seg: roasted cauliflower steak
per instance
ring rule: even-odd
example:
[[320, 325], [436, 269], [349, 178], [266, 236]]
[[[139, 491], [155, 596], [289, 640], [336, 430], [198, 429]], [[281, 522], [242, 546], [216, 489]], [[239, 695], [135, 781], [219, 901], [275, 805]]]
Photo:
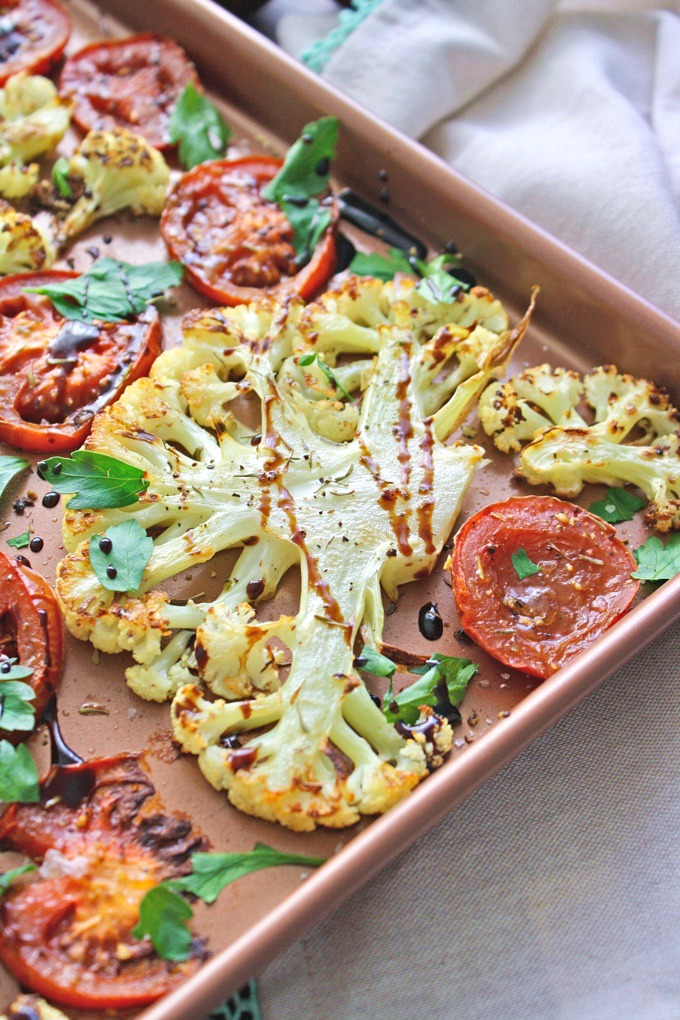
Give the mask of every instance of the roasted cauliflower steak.
[[[126, 673], [129, 685], [141, 698], [172, 700], [173, 736], [184, 751], [196, 755], [204, 776], [239, 809], [297, 830], [350, 826], [363, 815], [384, 812], [441, 762], [451, 746], [450, 724], [424, 707], [415, 727], [397, 729], [374, 703], [353, 664], [357, 643], [380, 647], [384, 618], [382, 591], [395, 602], [399, 585], [429, 574], [452, 528], [465, 493], [484, 456], [480, 446], [448, 441], [489, 380], [501, 374], [526, 327], [530, 313], [512, 330], [499, 303], [482, 287], [440, 306], [423, 299], [407, 279], [391, 283], [353, 277], [308, 307], [296, 300], [191, 312], [185, 320], [183, 345], [160, 355], [147, 379], [138, 380], [96, 419], [86, 447], [143, 469], [148, 486], [135, 503], [122, 509], [65, 512], [64, 541], [69, 552], [58, 568], [57, 591], [69, 630], [106, 652], [129, 650], [137, 661]], [[153, 536], [154, 549], [138, 592], [117, 595], [102, 588], [88, 560], [88, 539], [133, 516]], [[214, 601], [173, 602], [161, 588], [166, 579], [212, 560], [222, 589]], [[286, 572], [298, 566], [302, 591], [295, 612], [267, 618], [267, 605]], [[217, 555], [226, 550], [239, 550], [233, 568], [225, 574]], [[257, 424], [249, 427], [244, 409], [255, 407]]]

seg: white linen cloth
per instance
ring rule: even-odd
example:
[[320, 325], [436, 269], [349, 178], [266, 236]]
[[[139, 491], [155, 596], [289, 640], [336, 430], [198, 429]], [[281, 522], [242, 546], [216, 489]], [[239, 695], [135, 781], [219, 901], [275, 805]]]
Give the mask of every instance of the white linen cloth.
[[[675, 626], [311, 934], [266, 970], [259, 984], [266, 1020], [453, 1020], [669, 1020], [680, 1017], [680, 756], [676, 680], [680, 673], [680, 626]], [[383, 0], [331, 57], [322, 76], [398, 128], [429, 146], [457, 169], [532, 219], [675, 318], [680, 319], [680, 13], [677, 3], [517, 0]], [[294, 55], [333, 26], [336, 16], [332, 0], [272, 0], [261, 19]]]

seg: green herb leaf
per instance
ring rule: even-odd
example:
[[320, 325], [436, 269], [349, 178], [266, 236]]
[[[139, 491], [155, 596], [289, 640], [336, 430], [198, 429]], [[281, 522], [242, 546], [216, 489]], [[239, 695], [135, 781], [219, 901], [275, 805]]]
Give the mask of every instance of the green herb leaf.
[[0, 499], [4, 494], [5, 489], [14, 476], [29, 467], [29, 462], [23, 458], [11, 456], [0, 456]]
[[70, 168], [69, 161], [64, 157], [60, 157], [55, 163], [52, 169], [52, 179], [54, 184], [62, 197], [67, 199], [73, 197], [73, 190], [68, 180], [68, 176]]
[[193, 915], [193, 909], [183, 897], [169, 887], [169, 883], [162, 883], [147, 892], [140, 903], [139, 921], [132, 931], [133, 938], [141, 939], [148, 935], [157, 954], [164, 959], [179, 961], [186, 960], [189, 955], [192, 937], [186, 923]]
[[138, 502], [137, 496], [147, 490], [148, 483], [142, 470], [109, 456], [86, 450], [76, 450], [70, 457], [53, 457], [40, 464], [41, 475], [58, 493], [75, 495], [66, 504], [69, 509], [102, 509], [124, 507]]
[[532, 562], [524, 549], [519, 548], [516, 553], [511, 554], [511, 560], [516, 573], [520, 580], [533, 575], [539, 572], [541, 568]]
[[321, 206], [316, 199], [310, 198], [303, 206], [281, 199], [279, 203], [294, 231], [292, 243], [298, 257], [298, 263], [302, 265], [308, 261], [322, 236], [332, 222], [332, 216], [330, 210]]
[[175, 890], [193, 894], [208, 904], [213, 903], [224, 888], [241, 877], [260, 869], [284, 865], [297, 865], [307, 867], [317, 867], [325, 862], [325, 858], [304, 856], [279, 851], [262, 843], [258, 843], [252, 851], [239, 853], [197, 853], [192, 856], [193, 871], [190, 875], [165, 883]]
[[299, 139], [289, 148], [281, 168], [277, 174], [262, 190], [262, 195], [266, 200], [278, 202], [282, 199], [308, 199], [323, 192], [328, 188], [330, 164], [334, 158], [339, 132], [339, 121], [335, 117], [327, 116], [305, 126]]
[[27, 547], [30, 543], [30, 532], [26, 530], [26, 532], [7, 540], [7, 545], [14, 548], [21, 549]]
[[453, 301], [460, 290], [469, 290], [469, 284], [463, 282], [448, 272], [448, 268], [459, 265], [461, 257], [446, 253], [433, 258], [428, 263], [418, 260], [417, 265], [422, 277], [416, 288], [419, 293], [428, 300], [438, 303], [442, 302], [447, 303]]
[[632, 574], [633, 578], [649, 581], [663, 581], [671, 579], [680, 572], [680, 533], [675, 533], [670, 536], [665, 546], [658, 536], [650, 536], [641, 546], [634, 550], [634, 555], [639, 568]]
[[180, 262], [154, 262], [138, 266], [108, 258], [102, 258], [97, 261], [87, 273], [74, 278], [36, 288], [25, 288], [26, 292], [47, 295], [59, 313], [68, 319], [120, 322], [140, 314], [150, 302], [162, 295], [167, 289], [177, 286], [182, 280], [183, 268]]
[[0, 874], [0, 896], [5, 895], [17, 878], [27, 873], [37, 870], [36, 865], [32, 863], [27, 863]]
[[[0, 655], [0, 661], [3, 669], [0, 669], [0, 682], [10, 680], [23, 680], [33, 675], [33, 669], [25, 666], [17, 665], [19, 659], [15, 658], [7, 658]], [[6, 668], [9, 663], [9, 669]]]
[[633, 493], [621, 488], [608, 488], [603, 500], [594, 502], [589, 506], [590, 511], [609, 523], [617, 523], [632, 520], [635, 514], [646, 505], [646, 500], [640, 498]]
[[39, 780], [36, 766], [26, 746], [22, 744], [16, 748], [6, 740], [1, 740], [0, 745], [0, 803], [35, 803], [40, 801]]
[[35, 692], [31, 686], [20, 681], [4, 679], [5, 674], [0, 674], [0, 730], [7, 732], [31, 732], [35, 725], [35, 709], [31, 703], [35, 698]]
[[370, 647], [365, 645], [362, 650], [359, 657], [354, 662], [355, 667], [359, 669], [381, 677], [392, 678], [396, 671], [397, 667], [395, 663], [387, 657]]
[[460, 705], [470, 680], [478, 671], [478, 666], [467, 659], [436, 654], [422, 666], [416, 667], [413, 672], [420, 675], [420, 679], [397, 695], [391, 702], [385, 699], [384, 713], [389, 722], [403, 721], [408, 725], [416, 724], [419, 715], [420, 707], [425, 705], [435, 709], [441, 702], [442, 698], [449, 701], [452, 707], [456, 708]]
[[409, 275], [414, 275], [414, 269], [403, 250], [396, 248], [390, 248], [388, 256], [372, 253], [357, 252], [348, 266], [350, 272], [362, 276], [370, 276], [385, 281], [392, 280], [397, 272], [402, 272]]
[[[111, 540], [111, 552], [107, 554], [100, 547], [101, 534], [93, 537], [89, 541], [89, 554], [91, 565], [101, 585], [109, 591], [126, 592], [133, 592], [139, 589], [144, 571], [154, 550], [153, 540], [134, 518], [108, 528], [103, 536]], [[107, 571], [112, 567], [115, 571], [115, 576], [111, 579]]]
[[314, 353], [301, 356], [299, 360], [299, 366], [306, 367], [314, 363], [318, 364], [318, 366], [325, 375], [333, 387], [344, 396], [347, 400], [351, 401], [352, 397], [343, 387], [329, 366], [325, 362], [318, 353]]
[[212, 102], [190, 82], [179, 97], [170, 117], [169, 124], [169, 132], [171, 141], [179, 144], [178, 154], [181, 164], [188, 170], [203, 162], [224, 156], [232, 132]]
[[338, 118], [328, 116], [306, 125], [300, 137], [289, 149], [279, 172], [262, 190], [262, 197], [279, 205], [293, 227], [293, 245], [298, 256], [300, 266], [308, 260], [322, 236], [332, 222], [331, 210], [321, 206], [314, 196], [326, 191], [329, 185], [330, 164], [335, 155], [339, 129]]

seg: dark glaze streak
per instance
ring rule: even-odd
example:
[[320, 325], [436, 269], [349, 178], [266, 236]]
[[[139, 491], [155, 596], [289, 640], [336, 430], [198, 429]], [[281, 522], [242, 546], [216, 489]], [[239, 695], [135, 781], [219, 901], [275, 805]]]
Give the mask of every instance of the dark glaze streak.
[[419, 486], [419, 495], [424, 497], [417, 510], [418, 524], [418, 534], [424, 543], [426, 552], [430, 554], [434, 553], [436, 548], [433, 541], [432, 518], [434, 507], [434, 465], [432, 453], [434, 444], [431, 417], [423, 421], [425, 432], [419, 444], [422, 452], [422, 458], [423, 478]]
[[400, 463], [403, 492], [404, 499], [408, 499], [408, 489], [411, 471], [411, 461], [407, 443], [413, 436], [413, 429], [411, 419], [411, 402], [408, 397], [408, 388], [410, 381], [410, 344], [406, 344], [403, 349], [400, 357], [399, 376], [396, 388], [396, 393], [399, 404], [398, 421], [394, 428], [394, 434], [398, 441], [399, 446], [398, 459]]
[[229, 754], [229, 763], [233, 772], [235, 772], [240, 769], [249, 769], [256, 759], [257, 755], [257, 749], [249, 746], [246, 746], [239, 749], [236, 749]]
[[45, 649], [44, 654], [45, 660], [45, 664], [48, 668], [52, 666], [52, 662], [49, 650], [49, 625], [47, 612], [43, 609], [39, 609], [38, 614], [45, 641]]
[[42, 720], [48, 728], [51, 740], [51, 752], [52, 764], [60, 766], [78, 765], [83, 763], [83, 759], [72, 750], [66, 743], [62, 735], [58, 724], [56, 698], [52, 697], [45, 709]]
[[413, 550], [408, 540], [409, 534], [408, 519], [406, 515], [398, 512], [396, 507], [400, 492], [382, 478], [379, 465], [373, 458], [365, 444], [362, 436], [357, 431], [356, 440], [362, 452], [360, 463], [373, 477], [381, 493], [379, 500], [379, 504], [388, 514], [399, 552], [403, 555], [408, 556], [412, 554]]

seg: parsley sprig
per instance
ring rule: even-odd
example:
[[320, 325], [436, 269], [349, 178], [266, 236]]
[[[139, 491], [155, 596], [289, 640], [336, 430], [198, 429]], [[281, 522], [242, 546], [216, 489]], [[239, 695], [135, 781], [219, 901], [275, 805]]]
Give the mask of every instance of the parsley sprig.
[[631, 577], [646, 581], [658, 582], [669, 580], [680, 573], [680, 533], [674, 533], [668, 539], [665, 545], [659, 537], [654, 535], [649, 537], [641, 546], [634, 550], [634, 554], [638, 567]]
[[15, 476], [29, 467], [29, 462], [23, 458], [11, 456], [0, 456], [0, 499], [4, 494], [4, 492], [8, 485]]
[[182, 92], [172, 112], [169, 122], [169, 133], [171, 142], [178, 143], [178, 153], [181, 164], [188, 170], [203, 162], [220, 158], [225, 154], [232, 132], [212, 102], [190, 82]]
[[38, 803], [40, 798], [38, 771], [32, 756], [24, 744], [14, 747], [9, 741], [0, 740], [0, 803]]
[[395, 696], [393, 692], [393, 680], [397, 667], [393, 661], [366, 645], [354, 663], [356, 668], [389, 679], [389, 688], [383, 700], [383, 711], [388, 721], [394, 723], [400, 721], [412, 726], [416, 723], [422, 706], [433, 707], [437, 713], [451, 717], [455, 715], [467, 689], [469, 682], [478, 672], [478, 666], [469, 659], [435, 654], [423, 664], [409, 670], [421, 678]]
[[89, 556], [91, 565], [101, 585], [109, 591], [122, 592], [136, 592], [140, 587], [144, 571], [153, 553], [153, 540], [133, 517], [121, 523], [108, 528], [103, 535], [93, 536], [89, 542]]
[[299, 365], [303, 367], [316, 363], [333, 387], [348, 400], [352, 402], [352, 397], [342, 385], [333, 371], [326, 363], [317, 351], [316, 353], [307, 354], [300, 357], [299, 361]]
[[73, 509], [103, 509], [124, 507], [138, 502], [138, 496], [148, 488], [149, 483], [142, 470], [107, 455], [81, 449], [76, 451], [69, 457], [53, 457], [39, 463], [39, 472], [55, 491], [64, 494], [74, 494], [66, 505]]
[[263, 868], [285, 865], [297, 865], [316, 868], [325, 862], [325, 858], [310, 857], [282, 852], [259, 842], [252, 851], [241, 853], [197, 853], [192, 856], [192, 873], [179, 879], [168, 880], [155, 887], [146, 894], [140, 904], [140, 920], [131, 933], [138, 939], [148, 936], [157, 954], [166, 959], [181, 961], [190, 956], [191, 936], [187, 923], [193, 915], [193, 910], [182, 894], [188, 893], [211, 905], [224, 888], [245, 875]]
[[523, 548], [519, 548], [516, 552], [511, 555], [512, 564], [519, 580], [523, 580], [527, 577], [534, 575], [540, 572], [540, 567], [531, 561], [531, 559]]
[[397, 272], [421, 277], [416, 286], [417, 293], [434, 303], [449, 303], [454, 300], [460, 290], [469, 290], [470, 283], [456, 277], [450, 270], [460, 268], [461, 258], [459, 254], [443, 253], [426, 262], [408, 254], [398, 248], [389, 248], [389, 256], [373, 253], [357, 252], [349, 266], [350, 272], [364, 276], [368, 275], [385, 281], [393, 279]]
[[613, 524], [632, 520], [637, 512], [646, 505], [646, 500], [642, 499], [634, 494], [622, 488], [608, 488], [603, 500], [592, 502], [589, 508], [590, 512], [595, 514], [604, 520]]
[[149, 303], [180, 283], [183, 275], [183, 268], [180, 262], [153, 262], [137, 266], [110, 258], [101, 258], [85, 274], [35, 288], [25, 288], [26, 292], [46, 295], [60, 314], [68, 319], [122, 322], [142, 313]]
[[262, 195], [266, 200], [276, 202], [284, 212], [294, 230], [293, 243], [299, 265], [304, 265], [310, 258], [317, 244], [332, 222], [332, 212], [314, 197], [328, 190], [330, 166], [335, 154], [339, 132], [339, 120], [329, 115], [304, 126], [301, 137], [289, 148], [280, 171], [262, 190]]

